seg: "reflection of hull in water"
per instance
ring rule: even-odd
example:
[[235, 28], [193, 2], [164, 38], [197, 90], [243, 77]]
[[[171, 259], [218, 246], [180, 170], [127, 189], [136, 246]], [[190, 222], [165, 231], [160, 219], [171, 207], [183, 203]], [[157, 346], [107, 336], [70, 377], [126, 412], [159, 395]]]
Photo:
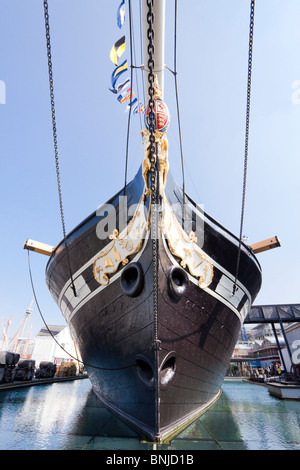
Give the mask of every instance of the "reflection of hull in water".
[[110, 445], [112, 445], [111, 438], [116, 438], [129, 439], [133, 442], [138, 436], [131, 428], [126, 425], [106, 408], [103, 406], [98, 398], [91, 389], [86, 396], [86, 401], [76, 415], [76, 419], [73, 425], [72, 430], [69, 434], [73, 440], [73, 435], [86, 436], [93, 436], [96, 438], [106, 438], [110, 439]]
[[[68, 249], [77, 295], [72, 292], [65, 248], [62, 244], [57, 247], [47, 266], [47, 281], [50, 291], [70, 326], [93, 385], [94, 391], [105, 405], [146, 437], [158, 441], [175, 432], [192, 420], [217, 399], [243, 320], [259, 290], [261, 281], [260, 267], [250, 250], [242, 245], [237, 295], [232, 296], [232, 292], [238, 248], [238, 240], [189, 201], [190, 229], [194, 231], [198, 240], [203, 240], [202, 248], [213, 267], [213, 277], [208, 287], [199, 288], [199, 279], [190, 274], [191, 270], [180, 266], [181, 260], [174, 249], [170, 248], [163, 232], [159, 230], [158, 310], [156, 319], [153, 313], [153, 277], [152, 246], [148, 231], [144, 241], [128, 257], [129, 263], [124, 267], [121, 262], [111, 267], [106, 257], [107, 277], [102, 277], [103, 266], [96, 260], [104, 257], [113, 239], [100, 240], [96, 233], [97, 225], [102, 219], [94, 214], [87, 219], [68, 236]], [[127, 206], [122, 208], [119, 199], [121, 193], [109, 201], [116, 215], [116, 228], [124, 217], [124, 210], [140, 201], [144, 186], [141, 170], [127, 188]], [[170, 205], [182, 206], [182, 192], [169, 175], [165, 190], [166, 198]], [[203, 221], [195, 226], [197, 216]], [[156, 337], [159, 341], [156, 348], [153, 342]], [[176, 215], [180, 225], [182, 220]], [[109, 226], [109, 212], [107, 220]]]

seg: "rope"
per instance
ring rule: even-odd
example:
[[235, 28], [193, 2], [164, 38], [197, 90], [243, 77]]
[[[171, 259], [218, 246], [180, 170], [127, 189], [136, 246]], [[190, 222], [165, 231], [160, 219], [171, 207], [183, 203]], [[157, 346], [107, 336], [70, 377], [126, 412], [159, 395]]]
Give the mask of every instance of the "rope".
[[[143, 47], [142, 30], [143, 30], [142, 25], [142, 11], [141, 0], [139, 2], [139, 23], [140, 41], [140, 62], [142, 65], [143, 61]], [[145, 104], [145, 88], [144, 79], [142, 80], [143, 96], [143, 101]]]
[[50, 329], [49, 328], [41, 311], [37, 298], [34, 286], [31, 269], [30, 262], [30, 252], [28, 249], [28, 264], [30, 280], [34, 298], [40, 315], [46, 328], [50, 335], [59, 347], [68, 355], [73, 359], [78, 362], [79, 362], [85, 366], [87, 366], [95, 369], [111, 371], [120, 370], [131, 368], [136, 366], [135, 364], [117, 368], [106, 368], [93, 365], [90, 364], [82, 361], [67, 351], [66, 350], [57, 340]]
[[[131, 119], [131, 105], [132, 101], [133, 79], [133, 69], [131, 65], [131, 76], [130, 78], [131, 82], [130, 103], [128, 119], [127, 131], [126, 152], [125, 170], [124, 185], [124, 196], [126, 195], [127, 177], [128, 160], [129, 146], [130, 123]], [[130, 54], [131, 64], [133, 63], [132, 44], [132, 33], [131, 6], [131, 0], [128, 0], [129, 12], [129, 19], [130, 41]]]
[[169, 70], [173, 74], [174, 78], [175, 91], [176, 101], [177, 113], [178, 127], [180, 147], [181, 162], [182, 174], [182, 180], [183, 200], [183, 204], [185, 208], [185, 174], [184, 167], [183, 148], [182, 144], [181, 125], [179, 105], [178, 89], [177, 80], [177, 0], [175, 0], [175, 10], [174, 33], [174, 71], [165, 64], [165, 68]]
[[[136, 49], [135, 34], [134, 36], [135, 30], [134, 25], [134, 21], [131, 20], [132, 35], [133, 49], [134, 60], [135, 64], [137, 63], [136, 52], [137, 47]], [[137, 96], [139, 97], [140, 95], [139, 86], [138, 73], [138, 69], [141, 69], [141, 66], [138, 66], [131, 64], [131, 66], [134, 70], [135, 68], [135, 76], [137, 92]], [[142, 118], [142, 113], [139, 113], [140, 129], [142, 130], [143, 125]], [[133, 18], [133, 15], [131, 15], [131, 18]], [[141, 30], [140, 33], [141, 35]], [[142, 43], [141, 46], [142, 48]]]
[[180, 120], [179, 101], [178, 97], [177, 76], [177, 57], [176, 59], [177, 53], [177, 0], [175, 0], [175, 16], [174, 37], [174, 70], [173, 74], [174, 74], [175, 87], [176, 101], [177, 107], [178, 127], [180, 144], [181, 160], [182, 171], [183, 187], [183, 204], [185, 208], [185, 179], [184, 170], [183, 153], [182, 146], [181, 127]]
[[56, 126], [55, 102], [54, 97], [54, 84], [53, 80], [52, 59], [51, 52], [50, 33], [50, 29], [48, 8], [48, 4], [47, 0], [44, 0], [44, 16], [45, 22], [46, 40], [47, 48], [48, 66], [49, 80], [50, 94], [51, 106], [52, 118], [53, 136], [55, 157], [56, 171], [60, 210], [62, 226], [64, 242], [66, 249], [66, 253], [69, 272], [71, 280], [72, 288], [76, 298], [76, 291], [72, 275], [69, 253], [66, 234], [64, 215], [62, 196], [59, 165], [58, 146]]
[[201, 423], [202, 425], [205, 429], [210, 435], [217, 444], [223, 451], [224, 449], [220, 443], [215, 437], [209, 430], [205, 424], [204, 424], [202, 420]]
[[247, 175], [248, 151], [249, 133], [250, 109], [251, 88], [252, 66], [253, 35], [254, 29], [254, 20], [255, 0], [251, 0], [250, 24], [249, 41], [248, 66], [247, 96], [246, 119], [245, 142], [244, 170], [243, 177], [243, 186], [242, 201], [241, 216], [240, 229], [239, 244], [237, 260], [236, 268], [236, 272], [232, 295], [234, 295], [237, 288], [236, 284], [238, 275], [240, 260], [244, 218], [245, 202], [246, 189]]
[[97, 435], [93, 435], [86, 443], [81, 450], [85, 450], [88, 445], [95, 439]]

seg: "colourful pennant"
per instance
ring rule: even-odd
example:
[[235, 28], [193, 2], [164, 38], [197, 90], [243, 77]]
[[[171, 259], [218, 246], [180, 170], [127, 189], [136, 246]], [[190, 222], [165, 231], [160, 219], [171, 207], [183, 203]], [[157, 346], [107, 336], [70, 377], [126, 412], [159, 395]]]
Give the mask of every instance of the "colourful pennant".
[[125, 20], [125, 0], [122, 0], [122, 1], [118, 8], [117, 15], [117, 23], [119, 28], [121, 29], [124, 24]]
[[[126, 48], [125, 39], [125, 35], [115, 43], [110, 52], [110, 58], [116, 67], [111, 76], [111, 80], [112, 88], [108, 88], [112, 93], [118, 95], [117, 100], [121, 103], [127, 102], [127, 107], [126, 105], [125, 112], [132, 108], [134, 114], [139, 114], [144, 113], [145, 107], [135, 96], [135, 94], [132, 90], [129, 76], [120, 84], [117, 87], [116, 84], [120, 77], [124, 72], [128, 70], [128, 64], [126, 59], [122, 64], [118, 66], [118, 61], [121, 56]], [[117, 13], [117, 23], [119, 28], [123, 27], [125, 20], [125, 0], [121, 0]]]
[[125, 36], [124, 36], [118, 40], [113, 46], [110, 52], [110, 58], [112, 62], [116, 65], [118, 65], [118, 60], [121, 56], [125, 50], [126, 47], [125, 42]]
[[132, 106], [138, 102], [138, 99], [136, 98], [134, 98], [130, 104], [129, 102], [126, 108], [125, 111], [126, 113]]
[[121, 84], [116, 88], [118, 89], [114, 88], [109, 90], [111, 91], [115, 94], [120, 93], [125, 87], [129, 85], [130, 81], [130, 79], [128, 76], [127, 79]]
[[111, 77], [111, 81], [113, 89], [115, 89], [115, 85], [121, 74], [125, 72], [128, 68], [127, 60], [125, 60], [120, 66], [116, 67], [116, 68], [113, 72]]
[[125, 95], [131, 91], [131, 86], [128, 88], [120, 94], [117, 98], [119, 100], [120, 97], [124, 97]]
[[138, 105], [134, 108], [133, 113], [136, 114], [142, 114], [144, 112], [145, 108], [145, 106], [139, 102], [138, 101]]
[[[132, 93], [130, 93], [126, 96], [119, 95], [119, 97], [117, 97], [118, 101], [122, 104], [122, 103], [127, 101], [129, 100], [135, 95], [133, 91]], [[131, 91], [131, 88], [130, 89]]]

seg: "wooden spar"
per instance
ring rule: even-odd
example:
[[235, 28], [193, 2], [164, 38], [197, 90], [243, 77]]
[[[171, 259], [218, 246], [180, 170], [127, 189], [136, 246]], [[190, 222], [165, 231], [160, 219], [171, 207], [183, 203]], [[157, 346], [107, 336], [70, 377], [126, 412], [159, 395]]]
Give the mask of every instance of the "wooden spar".
[[56, 247], [52, 246], [39, 242], [29, 239], [24, 243], [24, 249], [28, 249], [27, 250], [36, 252], [44, 255], [51, 256], [55, 248]]
[[252, 249], [252, 250], [254, 254], [255, 254], [269, 250], [281, 246], [281, 243], [277, 236], [274, 237], [270, 238], [253, 244], [248, 246]]
[[[157, 75], [158, 83], [162, 93], [162, 99], [164, 94], [164, 71], [165, 65], [164, 61], [165, 39], [165, 0], [154, 0], [153, 5], [153, 9], [154, 23], [153, 21], [154, 37], [153, 41], [154, 49], [153, 59], [154, 61], [154, 68], [153, 73]], [[149, 70], [148, 67], [148, 45], [149, 41], [147, 37], [148, 24], [147, 19], [148, 6], [146, 0], [143, 0], [143, 27], [144, 49], [144, 71], [145, 93], [149, 100], [148, 91], [149, 86], [148, 77]]]
[[[49, 245], [29, 239], [24, 243], [24, 249], [36, 252], [47, 256], [51, 256], [55, 248], [54, 246]], [[253, 252], [255, 254], [269, 250], [281, 246], [281, 243], [277, 236], [249, 245]]]

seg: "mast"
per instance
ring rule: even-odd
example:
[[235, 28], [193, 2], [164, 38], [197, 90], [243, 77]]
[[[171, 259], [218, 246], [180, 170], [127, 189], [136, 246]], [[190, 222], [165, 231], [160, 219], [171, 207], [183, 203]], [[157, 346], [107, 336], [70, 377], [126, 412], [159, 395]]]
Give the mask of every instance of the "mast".
[[6, 328], [5, 326], [3, 321], [2, 320], [3, 332], [3, 339], [2, 344], [0, 348], [1, 351], [5, 349], [6, 349], [6, 345], [8, 344], [8, 330], [11, 322], [11, 318], [10, 318], [7, 323]]
[[[29, 308], [26, 309], [25, 317], [21, 325], [15, 334], [12, 340], [10, 341], [9, 346], [12, 352], [17, 353], [18, 353], [19, 349], [20, 349], [23, 338], [25, 327], [32, 312], [32, 306], [34, 299], [34, 297], [33, 297], [30, 304]], [[30, 337], [30, 332], [28, 338], [27, 342], [28, 341]]]
[[[153, 41], [154, 47], [154, 52], [153, 56], [154, 62], [154, 68], [153, 73], [157, 75], [158, 81], [162, 94], [162, 99], [164, 94], [164, 76], [165, 60], [164, 56], [165, 48], [165, 0], [153, 0], [153, 9], [154, 23], [153, 21], [154, 37]], [[145, 93], [148, 98], [148, 87], [149, 89], [148, 75], [149, 71], [148, 66], [148, 61], [149, 57], [148, 52], [148, 39], [147, 35], [148, 25], [147, 19], [148, 7], [148, 3], [152, 0], [143, 0], [143, 27], [144, 49], [144, 72]]]

